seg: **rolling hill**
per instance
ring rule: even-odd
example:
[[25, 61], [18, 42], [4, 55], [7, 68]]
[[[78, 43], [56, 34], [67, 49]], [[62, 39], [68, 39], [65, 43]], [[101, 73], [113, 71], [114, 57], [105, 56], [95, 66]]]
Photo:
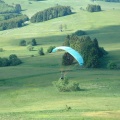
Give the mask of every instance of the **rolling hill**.
[[[63, 52], [51, 54], [46, 53], [49, 46], [61, 46], [67, 34], [71, 34], [78, 30], [82, 30], [86, 31], [88, 35], [92, 38], [97, 38], [100, 46], [107, 50], [109, 54], [105, 58], [106, 61], [114, 61], [120, 67], [120, 23], [119, 19], [120, 7], [120, 3], [113, 3], [109, 2], [95, 1], [94, 3], [90, 0], [45, 0], [39, 1], [17, 0], [4, 0], [8, 5], [16, 4], [20, 4], [22, 8], [22, 14], [26, 14], [29, 18], [37, 12], [56, 5], [58, 4], [71, 6], [72, 10], [75, 13], [70, 15], [53, 19], [51, 20], [40, 23], [32, 23], [28, 22], [26, 26], [19, 28], [11, 29], [3, 31], [0, 31], [0, 48], [3, 48], [4, 52], [0, 52], [0, 57], [7, 57], [11, 54], [15, 54], [19, 56], [23, 62], [21, 65], [13, 67], [0, 67], [0, 120], [14, 120], [18, 119], [27, 120], [90, 120], [120, 120], [120, 107], [119, 103], [120, 99], [120, 86], [120, 69], [114, 70], [110, 70], [105, 68], [97, 69], [88, 69], [82, 68], [77, 65], [76, 64], [68, 67], [64, 67], [60, 65], [62, 53]], [[59, 79], [61, 69], [66, 71], [66, 75], [70, 80], [79, 82], [81, 91], [77, 92], [58, 92], [53, 86], [52, 82]], [[29, 51], [25, 46], [19, 46], [20, 40], [26, 40], [28, 43], [33, 38], [35, 38], [38, 44], [38, 45], [34, 47], [34, 51]], [[98, 12], [91, 13], [86, 11], [86, 6], [89, 4], [97, 4], [101, 5], [102, 11]], [[38, 49], [42, 46], [45, 52], [45, 56], [38, 56]], [[64, 29], [62, 33], [59, 29], [59, 25], [67, 25], [67, 29]], [[72, 108], [67, 111], [66, 105]]]

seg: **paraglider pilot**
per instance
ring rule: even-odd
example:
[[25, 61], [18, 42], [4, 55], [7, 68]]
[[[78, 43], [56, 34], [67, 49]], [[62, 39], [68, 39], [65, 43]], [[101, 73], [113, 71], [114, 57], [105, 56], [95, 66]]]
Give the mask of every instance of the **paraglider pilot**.
[[64, 80], [64, 73], [65, 72], [61, 71], [61, 75], [60, 79], [63, 80]]

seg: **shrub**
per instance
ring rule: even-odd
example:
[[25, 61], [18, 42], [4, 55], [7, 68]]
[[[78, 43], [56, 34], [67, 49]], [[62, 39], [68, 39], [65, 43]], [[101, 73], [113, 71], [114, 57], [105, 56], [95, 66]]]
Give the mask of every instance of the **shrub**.
[[71, 83], [70, 81], [68, 85], [69, 91], [79, 91], [80, 90], [79, 83], [75, 81], [71, 81]]
[[27, 42], [27, 46], [28, 45], [36, 46], [37, 44], [36, 40], [33, 38], [32, 40]]
[[59, 79], [58, 81], [54, 81], [53, 84], [58, 90], [60, 92], [66, 92], [75, 91], [79, 91], [80, 90], [79, 83], [78, 83], [75, 81], [68, 81], [68, 78], [65, 77], [64, 79]]
[[3, 48], [0, 48], [0, 52], [3, 52], [4, 51]]
[[117, 69], [117, 64], [114, 62], [109, 62], [107, 66], [108, 69]]
[[21, 40], [19, 44], [21, 46], [26, 46], [26, 41], [25, 40]]
[[31, 55], [31, 57], [34, 57], [34, 55]]
[[27, 48], [29, 51], [33, 51], [34, 47], [32, 45], [28, 45]]
[[2, 67], [9, 66], [10, 63], [8, 59], [6, 58], [0, 58], [0, 67]]
[[51, 46], [47, 49], [47, 53], [51, 53], [52, 51], [55, 47], [56, 46]]
[[36, 40], [33, 38], [31, 42], [32, 46], [36, 46], [37, 44]]
[[44, 55], [44, 52], [42, 47], [41, 47], [38, 52], [40, 56], [41, 55]]
[[16, 56], [18, 55], [12, 54], [9, 56], [10, 65], [13, 66], [15, 66], [21, 64], [23, 62]]

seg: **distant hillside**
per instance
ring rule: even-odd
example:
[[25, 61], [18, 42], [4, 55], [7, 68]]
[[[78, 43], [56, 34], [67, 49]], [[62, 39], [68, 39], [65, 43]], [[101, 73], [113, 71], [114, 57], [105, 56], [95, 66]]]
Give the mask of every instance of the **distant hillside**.
[[21, 5], [20, 4], [16, 4], [13, 6], [7, 4], [3, 1], [0, 0], [0, 31], [3, 30], [11, 29], [14, 28], [21, 27], [25, 24], [22, 24], [29, 19], [26, 15], [23, 15], [20, 13], [22, 9], [21, 10]]
[[0, 1], [0, 14], [7, 13], [13, 13], [17, 10], [14, 9], [16, 8], [7, 4], [3, 1]]

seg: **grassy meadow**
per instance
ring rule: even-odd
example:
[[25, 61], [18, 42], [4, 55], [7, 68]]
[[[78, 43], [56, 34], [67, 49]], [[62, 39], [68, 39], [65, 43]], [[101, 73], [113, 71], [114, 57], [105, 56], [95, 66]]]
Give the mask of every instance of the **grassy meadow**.
[[[103, 59], [107, 61], [115, 61], [120, 67], [120, 3], [114, 3], [94, 2], [94, 3], [89, 0], [45, 0], [37, 2], [25, 0], [3, 0], [10, 5], [18, 3], [21, 4], [23, 10], [22, 13], [26, 14], [30, 17], [35, 13], [40, 10], [53, 6], [57, 4], [64, 5], [70, 5], [74, 14], [67, 16], [58, 18], [44, 22], [40, 23], [30, 23], [26, 26], [19, 28], [2, 31], [0, 31], [0, 48], [4, 48], [4, 52], [0, 52], [0, 57], [7, 57], [11, 54], [15, 54], [19, 56], [23, 62], [21, 65], [13, 67], [0, 67], [0, 120], [119, 120], [120, 118], [120, 78], [120, 70], [110, 70], [105, 68], [97, 69], [86, 69], [75, 64], [69, 67], [64, 67], [60, 65], [61, 61], [62, 52], [58, 53], [52, 53], [50, 54], [46, 53], [48, 47], [52, 45], [53, 46], [61, 46], [66, 36], [78, 30], [82, 30], [86, 31], [88, 35], [92, 38], [97, 38], [99, 42], [99, 45], [110, 53]], [[70, 80], [79, 82], [81, 91], [77, 92], [58, 92], [56, 88], [53, 86], [52, 82], [59, 79], [61, 70], [67, 70], [66, 75]], [[34, 47], [34, 51], [28, 51], [26, 47], [19, 46], [20, 40], [30, 41], [34, 37], [39, 45]], [[94, 13], [90, 13], [85, 11], [86, 6], [91, 3], [92, 4], [100, 4], [103, 11]], [[38, 48], [43, 47], [46, 56], [38, 56]], [[62, 23], [62, 25], [67, 25], [67, 29], [60, 33], [59, 27]], [[70, 110], [66, 110], [66, 104], [72, 108]], [[79, 10], [81, 6], [85, 10]], [[35, 57], [31, 57], [32, 54]]]

